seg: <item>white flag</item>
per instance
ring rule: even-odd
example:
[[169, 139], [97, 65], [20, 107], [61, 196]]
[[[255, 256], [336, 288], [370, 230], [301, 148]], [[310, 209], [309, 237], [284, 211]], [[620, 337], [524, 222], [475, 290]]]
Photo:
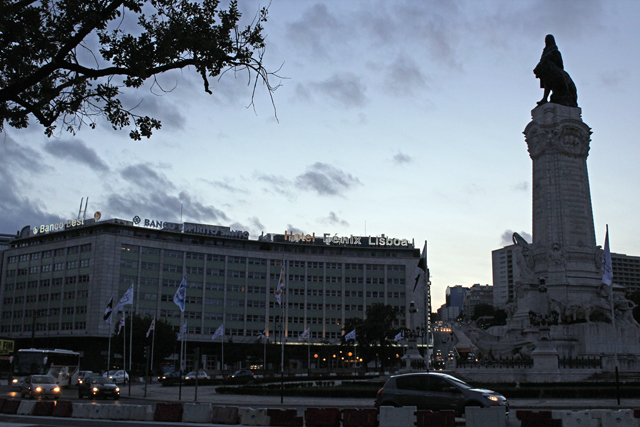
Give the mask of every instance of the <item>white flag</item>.
[[214, 333], [212, 337], [212, 340], [214, 340], [218, 337], [223, 337], [224, 335], [225, 330], [224, 329], [224, 322], [223, 324], [219, 326], [219, 327]]
[[146, 337], [148, 338], [151, 332], [155, 330], [155, 315], [154, 317], [149, 328], [148, 332], [146, 333]]
[[184, 272], [182, 280], [174, 296], [173, 300], [175, 304], [179, 306], [181, 312], [184, 312], [185, 306], [187, 281], [186, 272]]
[[117, 312], [124, 311], [124, 306], [127, 305], [132, 305], [133, 301], [134, 293], [134, 286], [133, 281], [130, 287], [125, 293], [113, 311]]
[[396, 342], [404, 339], [404, 331], [400, 331], [394, 338], [395, 343]]
[[178, 340], [181, 340], [184, 334], [185, 336], [187, 332], [187, 324], [186, 319], [183, 325], [182, 331], [180, 332], [178, 336]]
[[612, 265], [611, 256], [608, 237], [608, 226], [607, 224], [602, 263], [602, 282], [610, 286], [612, 285], [613, 273]]
[[301, 341], [308, 340], [310, 337], [310, 327], [307, 329], [298, 337], [299, 341]]
[[345, 341], [347, 341], [352, 340], [350, 339], [356, 340], [356, 329], [354, 329], [354, 330], [350, 332], [344, 336]]
[[262, 339], [266, 338], [266, 329], [264, 330], [257, 335], [258, 340], [259, 339]]
[[123, 313], [119, 323], [118, 335], [119, 335], [122, 329], [125, 325], [125, 314]]
[[285, 285], [285, 262], [283, 258], [280, 275], [279, 279], [278, 284], [275, 290], [275, 294], [277, 301], [280, 306], [282, 305], [281, 298], [283, 291], [284, 293]]
[[112, 296], [106, 308], [104, 313], [103, 318], [108, 324], [112, 324], [112, 317], [111, 317], [113, 310], [113, 298]]

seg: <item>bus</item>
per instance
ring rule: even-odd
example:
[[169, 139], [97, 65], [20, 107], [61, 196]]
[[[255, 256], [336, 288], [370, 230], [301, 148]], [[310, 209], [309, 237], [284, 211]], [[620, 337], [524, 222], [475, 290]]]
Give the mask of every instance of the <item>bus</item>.
[[16, 386], [21, 386], [25, 378], [30, 375], [49, 375], [53, 377], [56, 383], [60, 386], [68, 386], [73, 383], [71, 379], [76, 377], [79, 369], [80, 354], [74, 351], [59, 349], [19, 349], [13, 357], [12, 364], [12, 383]]

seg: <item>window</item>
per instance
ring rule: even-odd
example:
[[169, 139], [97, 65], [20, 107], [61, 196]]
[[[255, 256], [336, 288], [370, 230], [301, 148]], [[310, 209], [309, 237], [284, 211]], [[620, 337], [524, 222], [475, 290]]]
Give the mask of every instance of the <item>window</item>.
[[19, 261], [28, 261], [30, 257], [30, 254], [24, 254], [19, 256]]
[[67, 299], [71, 299], [75, 298], [75, 291], [68, 291], [64, 293], [64, 298]]
[[345, 284], [362, 284], [363, 282], [363, 278], [361, 277], [345, 277]]
[[64, 330], [72, 330], [73, 324], [73, 322], [63, 322], [61, 326], [61, 329]]
[[180, 272], [182, 269], [182, 267], [178, 265], [167, 264], [163, 264], [163, 271], [170, 272]]
[[79, 253], [79, 246], [68, 247], [68, 255], [75, 254]]
[[50, 296], [50, 300], [53, 301], [60, 300], [61, 293], [52, 293]]
[[52, 281], [52, 285], [56, 286], [57, 285], [62, 285], [62, 278], [54, 278]]
[[87, 298], [88, 296], [88, 290], [79, 290], [77, 293], [77, 298]]
[[248, 286], [248, 288], [247, 289], [249, 293], [266, 293], [266, 287], [254, 286]]
[[132, 253], [137, 254], [139, 250], [139, 246], [122, 243], [121, 246], [121, 250], [123, 251]]
[[142, 285], [157, 286], [159, 282], [159, 281], [157, 278], [141, 277], [139, 283]]
[[75, 308], [73, 307], [64, 307], [62, 311], [62, 314], [74, 314], [75, 310]]
[[140, 264], [140, 268], [143, 270], [159, 270], [159, 263], [145, 262], [141, 262]]
[[54, 252], [54, 256], [61, 256], [65, 255], [65, 248], [61, 248], [59, 249], [55, 249]]
[[232, 313], [227, 313], [226, 318], [227, 321], [244, 321], [244, 314]]
[[33, 266], [32, 268], [31, 266], [29, 270], [30, 274], [35, 274], [39, 273], [40, 269], [40, 267], [38, 266]]
[[145, 255], [150, 255], [159, 256], [160, 254], [160, 250], [159, 248], [143, 247], [142, 246], [141, 253]]
[[241, 257], [231, 256], [229, 260], [230, 263], [239, 263], [244, 264], [246, 261], [246, 257]]
[[188, 265], [185, 269], [187, 274], [202, 275], [204, 274], [204, 269], [201, 267], [189, 267]]
[[41, 255], [41, 253], [40, 252], [36, 252], [31, 254], [31, 260], [35, 260], [40, 259]]
[[52, 265], [42, 265], [41, 267], [41, 271], [44, 272], [51, 272], [52, 270]]
[[216, 276], [220, 276], [224, 277], [225, 273], [225, 270], [223, 269], [208, 269], [210, 268], [206, 269], [206, 273], [207, 275]]
[[14, 284], [12, 283], [6, 283], [5, 286], [5, 290], [13, 290], [14, 288]]
[[120, 265], [121, 267], [130, 268], [137, 268], [138, 266], [138, 262], [136, 261], [121, 259], [120, 261]]
[[20, 304], [23, 303], [24, 299], [24, 297], [23, 296], [19, 296], [14, 298], [16, 299], [14, 300], [16, 304]]
[[266, 304], [264, 300], [247, 300], [247, 307], [254, 308], [265, 308]]
[[264, 272], [250, 272], [252, 271], [248, 272], [247, 277], [250, 279], [266, 279], [266, 273]]
[[42, 258], [48, 258], [52, 257], [53, 253], [50, 249], [49, 251], [43, 251], [42, 254]]
[[77, 277], [73, 276], [71, 277], [66, 277], [65, 280], [65, 284], [69, 285], [70, 284], [75, 284], [77, 280]]
[[35, 295], [27, 295], [26, 298], [26, 302], [29, 303], [36, 302], [37, 296]]
[[78, 330], [82, 330], [86, 329], [86, 322], [82, 321], [78, 322], [75, 322], [74, 327], [74, 329]]
[[213, 261], [224, 262], [225, 260], [225, 256], [223, 255], [211, 254], [207, 254], [206, 257], [207, 261]]
[[79, 314], [85, 314], [86, 312], [87, 307], [85, 306], [80, 306], [76, 307], [76, 313]]
[[245, 292], [245, 287], [241, 285], [227, 285], [227, 290], [233, 292]]
[[256, 258], [249, 258], [248, 260], [248, 264], [253, 265], [266, 265], [266, 259]]
[[12, 256], [8, 257], [8, 263], [16, 263], [17, 261], [17, 256]]
[[38, 300], [41, 302], [50, 300], [49, 299], [49, 295], [47, 294], [42, 294], [38, 296]]
[[164, 253], [165, 257], [178, 258], [183, 258], [183, 252], [181, 251], [169, 250], [165, 250]]
[[80, 250], [82, 253], [91, 252], [91, 244], [85, 244], [80, 246]]
[[308, 268], [316, 268], [323, 269], [324, 267], [324, 263], [322, 262], [308, 262]]
[[90, 259], [84, 259], [80, 261], [80, 267], [89, 267], [90, 263]]
[[188, 252], [186, 254], [186, 259], [200, 260], [204, 260], [204, 253], [200, 253]]
[[222, 291], [224, 290], [224, 286], [223, 284], [207, 283], [205, 285], [205, 289], [218, 291]]
[[21, 290], [19, 289], [24, 289], [25, 287], [25, 282], [20, 282], [16, 283], [16, 289]]
[[28, 290], [29, 289], [33, 289], [38, 287], [38, 281], [34, 281], [36, 280], [32, 281], [29, 281], [27, 285]]
[[90, 275], [82, 275], [78, 276], [78, 283], [85, 283], [90, 281]]

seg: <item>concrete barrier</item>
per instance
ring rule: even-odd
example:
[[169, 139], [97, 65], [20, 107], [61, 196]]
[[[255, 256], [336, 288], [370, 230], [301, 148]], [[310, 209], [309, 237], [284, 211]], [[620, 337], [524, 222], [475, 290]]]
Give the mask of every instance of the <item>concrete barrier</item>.
[[386, 427], [409, 426], [415, 426], [416, 418], [415, 412], [417, 411], [417, 407], [413, 406], [409, 407], [402, 407], [398, 408], [389, 406], [380, 406], [380, 418], [379, 427]]
[[552, 410], [552, 418], [562, 420], [563, 427], [599, 427], [600, 424], [598, 419], [594, 419], [591, 415], [591, 411], [587, 410], [578, 411], [560, 410]]
[[212, 409], [213, 405], [210, 403], [184, 403], [184, 411], [182, 417], [182, 422], [201, 423], [210, 423], [212, 416]]
[[270, 419], [267, 414], [267, 409], [239, 408], [238, 410], [241, 425], [252, 426], [270, 426]]
[[120, 404], [116, 405], [112, 405], [109, 411], [108, 419], [113, 420], [129, 420], [131, 415], [131, 410], [130, 405], [123, 405]]
[[55, 407], [55, 402], [51, 401], [37, 401], [35, 407], [33, 411], [33, 415], [38, 416], [51, 416]]
[[622, 410], [613, 411], [607, 411], [602, 414], [601, 423], [601, 427], [638, 427], [638, 419], [634, 418], [633, 410], [627, 409]]
[[307, 408], [304, 413], [304, 419], [306, 427], [340, 427], [341, 421], [341, 414], [339, 408]]
[[501, 406], [494, 406], [486, 408], [474, 407], [466, 407], [465, 410], [466, 427], [506, 427], [506, 408]]
[[55, 417], [71, 417], [73, 412], [73, 406], [71, 401], [57, 401], [52, 415]]
[[2, 413], [5, 414], [12, 414], [10, 415], [16, 414], [21, 402], [20, 400], [6, 400], [3, 406]]
[[[303, 418], [299, 417], [296, 409], [268, 409], [267, 414], [270, 418], [270, 426], [295, 427], [302, 427], [304, 424]], [[338, 427], [339, 427], [340, 416], [338, 412]], [[311, 424], [307, 423], [308, 427]]]
[[154, 421], [176, 422], [181, 422], [184, 410], [183, 403], [160, 403], [159, 401], [156, 405], [154, 416]]
[[94, 404], [90, 404], [88, 407], [88, 419], [109, 419], [109, 410], [112, 405]]
[[35, 408], [37, 401], [33, 401], [21, 400], [18, 408], [16, 412], [19, 415], [32, 415]]
[[153, 406], [149, 405], [127, 405], [127, 415], [129, 420], [138, 421], [153, 421], [154, 416], [155, 412]]
[[342, 409], [342, 417], [343, 427], [378, 427], [378, 409], [352, 409]]
[[211, 423], [218, 424], [222, 424], [235, 425], [240, 424], [239, 408], [235, 407], [213, 406], [211, 416]]
[[415, 427], [430, 427], [434, 426], [443, 427], [455, 427], [455, 411], [439, 411], [421, 410], [415, 412], [416, 420]]
[[89, 418], [89, 406], [93, 406], [92, 405], [78, 402], [73, 402], [72, 405], [72, 418]]

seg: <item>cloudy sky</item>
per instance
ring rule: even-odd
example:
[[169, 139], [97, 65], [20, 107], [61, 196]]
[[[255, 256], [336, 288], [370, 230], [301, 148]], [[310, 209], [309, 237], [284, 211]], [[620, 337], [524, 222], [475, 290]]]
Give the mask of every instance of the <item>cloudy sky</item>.
[[[593, 1], [414, 1], [272, 0], [265, 29], [267, 37], [266, 66], [284, 76], [274, 96], [275, 112], [265, 90], [258, 86], [255, 107], [250, 109], [251, 91], [246, 74], [228, 75], [212, 83], [213, 95], [207, 95], [193, 69], [169, 74], [159, 79], [164, 88], [176, 88], [160, 97], [148, 84], [125, 99], [140, 112], [161, 119], [164, 126], [150, 139], [134, 143], [125, 131], [114, 131], [103, 121], [95, 131], [85, 127], [76, 136], [66, 133], [48, 139], [37, 125], [21, 132], [8, 127], [0, 137], [0, 233], [14, 233], [23, 227], [76, 217], [81, 197], [90, 197], [88, 212], [101, 211], [104, 217], [130, 219], [134, 216], [179, 222], [181, 204], [185, 221], [224, 225], [249, 231], [254, 239], [263, 231], [281, 233], [287, 230], [344, 235], [381, 235], [413, 239], [419, 248], [428, 240], [428, 263], [432, 274], [434, 307], [443, 303], [446, 286], [491, 283], [491, 251], [509, 243], [512, 231], [531, 234], [531, 164], [522, 133], [542, 92], [532, 72], [540, 57], [546, 33], [554, 34], [566, 67], [576, 84], [584, 121], [594, 130], [588, 163], [598, 244], [604, 241], [605, 225], [609, 223], [611, 250], [640, 256], [638, 213], [640, 209], [639, 137], [640, 1]], [[239, 0], [247, 20], [266, 2]]]

